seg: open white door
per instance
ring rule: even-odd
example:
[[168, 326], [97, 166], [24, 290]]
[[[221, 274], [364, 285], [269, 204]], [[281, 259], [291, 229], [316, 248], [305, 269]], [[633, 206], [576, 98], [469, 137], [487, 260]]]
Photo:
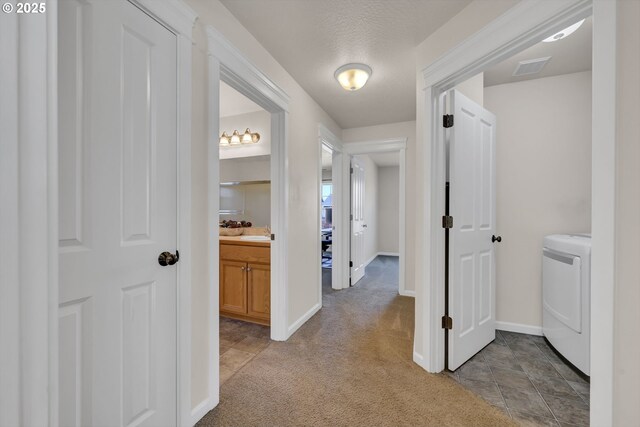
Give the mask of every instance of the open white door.
[[364, 213], [365, 181], [365, 171], [364, 166], [356, 157], [352, 157], [351, 166], [351, 239], [350, 250], [351, 272], [351, 285], [355, 285], [364, 276], [365, 264], [365, 234], [367, 225], [365, 224]]
[[90, 2], [59, 1], [59, 169], [60, 301], [59, 320], [59, 425], [64, 426], [155, 426], [176, 425], [177, 319], [177, 247], [177, 36], [127, 0]]
[[448, 369], [454, 370], [495, 339], [495, 262], [493, 236], [495, 232], [495, 210], [496, 202], [495, 187], [496, 119], [494, 115], [456, 91], [451, 91], [450, 96], [454, 125], [449, 130], [449, 181], [450, 185], [449, 214], [454, 220], [449, 236], [449, 286], [448, 301], [449, 315], [452, 320], [452, 327], [448, 332]]

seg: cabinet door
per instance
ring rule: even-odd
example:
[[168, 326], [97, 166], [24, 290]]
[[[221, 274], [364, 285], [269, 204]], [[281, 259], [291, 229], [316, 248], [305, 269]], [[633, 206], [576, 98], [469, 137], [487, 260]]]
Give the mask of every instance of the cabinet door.
[[259, 319], [270, 320], [270, 266], [261, 264], [248, 264], [248, 315]]
[[246, 263], [241, 262], [221, 260], [220, 263], [220, 311], [239, 314], [247, 314], [247, 271]]

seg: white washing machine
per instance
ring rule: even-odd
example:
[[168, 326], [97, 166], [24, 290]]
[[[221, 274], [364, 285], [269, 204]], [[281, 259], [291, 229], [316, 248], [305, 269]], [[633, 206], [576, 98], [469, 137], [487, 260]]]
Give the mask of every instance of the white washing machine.
[[576, 234], [572, 235], [552, 235], [544, 237], [543, 258], [543, 334], [557, 351], [586, 375], [590, 375], [590, 286], [591, 236], [587, 234]]

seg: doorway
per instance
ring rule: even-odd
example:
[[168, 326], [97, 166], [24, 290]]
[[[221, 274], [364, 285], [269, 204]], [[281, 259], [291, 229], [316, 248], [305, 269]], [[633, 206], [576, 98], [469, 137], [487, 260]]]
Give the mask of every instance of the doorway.
[[[443, 312], [443, 265], [442, 258], [443, 236], [439, 219], [443, 211], [445, 180], [442, 135], [439, 127], [443, 92], [462, 82], [465, 78], [518, 51], [531, 46], [540, 40], [591, 14], [592, 3], [575, 1], [552, 8], [536, 10], [517, 6], [504, 16], [512, 25], [507, 30], [496, 21], [474, 36], [474, 43], [466, 43], [457, 50], [446, 55], [424, 71], [425, 83], [425, 114], [427, 126], [425, 137], [430, 148], [426, 150], [425, 163], [433, 165], [430, 182], [427, 187], [427, 199], [432, 206], [424, 213], [428, 224], [426, 234], [429, 244], [426, 270], [422, 272], [425, 277], [427, 300], [418, 300], [417, 315], [424, 315], [426, 328], [416, 332], [423, 334], [425, 346], [417, 349], [413, 360], [430, 371], [439, 372], [444, 367], [443, 336], [441, 325], [441, 316]], [[602, 296], [604, 303], [592, 305], [592, 316], [601, 317], [592, 334], [591, 354], [593, 371], [598, 373], [600, 381], [594, 383], [591, 395], [599, 404], [591, 406], [591, 417], [595, 424], [609, 424], [612, 416], [611, 392], [608, 385], [612, 377], [610, 356], [605, 354], [610, 347], [604, 344], [610, 342], [603, 331], [611, 329], [612, 315], [610, 293], [602, 287], [612, 282], [613, 265], [606, 254], [613, 251], [612, 242], [605, 237], [613, 235], [612, 222], [602, 220], [611, 217], [613, 206], [604, 203], [610, 198], [604, 189], [611, 185], [614, 174], [610, 161], [613, 148], [612, 124], [593, 121], [592, 141], [594, 185], [592, 191], [592, 208], [594, 219], [592, 223], [593, 244], [600, 256], [592, 256], [592, 297]], [[615, 28], [613, 8], [599, 3], [594, 9], [594, 19], [598, 20], [598, 31], [594, 31], [594, 73], [612, 73], [616, 67], [606, 61], [606, 43], [611, 42]], [[593, 81], [594, 117], [616, 107], [613, 98], [609, 95], [614, 89], [606, 78]], [[498, 33], [502, 34], [500, 40], [492, 39]], [[454, 56], [462, 60], [452, 61]]]
[[[261, 272], [261, 276], [270, 283], [268, 303], [270, 322], [270, 339], [275, 340], [286, 340], [292, 332], [288, 324], [287, 241], [288, 192], [287, 149], [288, 128], [287, 124], [288, 96], [280, 88], [257, 69], [213, 27], [207, 27], [209, 59], [209, 122], [208, 131], [211, 136], [208, 162], [209, 250], [209, 286], [212, 308], [209, 313], [209, 350], [207, 359], [209, 363], [209, 398], [198, 407], [198, 414], [193, 417], [201, 416], [218, 404], [220, 397], [220, 281], [221, 249], [219, 236], [220, 222], [220, 177], [221, 169], [219, 148], [223, 130], [220, 126], [220, 85], [224, 83], [269, 114], [270, 162], [269, 166], [270, 192], [270, 239], [269, 257], [270, 273]], [[244, 271], [238, 266], [239, 276], [256, 274], [259, 270], [247, 264]]]
[[[331, 279], [331, 288], [335, 290], [349, 289], [352, 270], [350, 265], [351, 247], [351, 209], [352, 203], [351, 178], [351, 160], [353, 156], [366, 155], [378, 158], [383, 166], [397, 167], [397, 175], [398, 223], [385, 228], [384, 233], [393, 233], [391, 240], [397, 237], [397, 243], [392, 243], [391, 249], [378, 250], [375, 244], [375, 250], [366, 261], [372, 261], [377, 255], [398, 257], [398, 294], [405, 296], [414, 296], [413, 291], [407, 291], [405, 287], [405, 257], [406, 245], [405, 240], [406, 224], [404, 220], [406, 209], [406, 185], [405, 180], [406, 166], [406, 138], [399, 138], [343, 144], [327, 129], [320, 124], [318, 146], [320, 160], [325, 150], [325, 165], [320, 161], [318, 166], [319, 196], [322, 192], [323, 170], [328, 177], [329, 151], [331, 151], [332, 209], [332, 231], [331, 256], [332, 260]], [[322, 248], [321, 197], [318, 197], [318, 210], [319, 215], [318, 226], [318, 260], [319, 292], [322, 293]]]
[[[345, 153], [349, 156], [348, 168], [343, 169], [343, 187], [348, 188], [349, 198], [348, 209], [337, 210], [334, 215], [343, 217], [349, 228], [339, 233], [349, 241], [349, 251], [345, 259], [350, 281], [343, 284], [343, 289], [356, 284], [360, 277], [357, 270], [366, 268], [368, 264], [379, 256], [397, 257], [398, 271], [398, 294], [405, 296], [414, 296], [405, 289], [405, 261], [406, 245], [405, 241], [406, 223], [403, 219], [406, 211], [406, 185], [405, 180], [406, 166], [406, 137], [379, 141], [357, 142], [343, 145]], [[357, 247], [354, 236], [361, 232], [364, 237]], [[397, 197], [397, 210], [389, 208], [389, 202]], [[391, 191], [390, 181], [397, 183], [396, 194]], [[362, 182], [354, 181], [357, 168]], [[354, 259], [354, 251], [363, 251]], [[356, 228], [353, 221], [359, 221]], [[378, 225], [378, 218], [383, 221]], [[354, 160], [357, 166], [353, 168]], [[367, 190], [367, 180], [370, 184]], [[367, 203], [367, 197], [372, 200]], [[368, 225], [373, 220], [372, 227]], [[377, 199], [380, 194], [384, 197]], [[378, 190], [384, 190], [383, 194]]]
[[321, 281], [322, 287], [332, 288], [333, 260], [333, 234], [335, 227], [333, 222], [334, 200], [335, 196], [333, 191], [334, 187], [333, 179], [333, 151], [327, 144], [321, 144], [321, 160], [320, 207], [320, 227], [321, 239], [320, 243], [321, 251]]
[[220, 323], [219, 331], [220, 349], [220, 385], [222, 385], [254, 357], [266, 348], [270, 342], [271, 312], [270, 308], [271, 236], [271, 118], [269, 113], [222, 81], [220, 85], [219, 125], [220, 129], [219, 145], [220, 183], [219, 235], [220, 245], [219, 273]]

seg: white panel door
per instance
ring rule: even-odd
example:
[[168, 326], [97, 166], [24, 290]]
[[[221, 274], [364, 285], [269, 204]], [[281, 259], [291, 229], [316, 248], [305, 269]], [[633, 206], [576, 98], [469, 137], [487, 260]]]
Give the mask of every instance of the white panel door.
[[364, 215], [365, 181], [365, 169], [363, 164], [354, 156], [351, 163], [351, 242], [350, 246], [351, 274], [351, 285], [355, 285], [364, 276], [365, 266], [365, 239], [366, 227]]
[[126, 0], [102, 1], [66, 0], [59, 3], [59, 228], [60, 232], [59, 421], [60, 426], [176, 426], [176, 360], [177, 266], [160, 266], [158, 260], [160, 252], [176, 253], [177, 235], [177, 106], [177, 36]]
[[496, 120], [494, 115], [458, 92], [451, 91], [452, 112], [454, 116], [454, 126], [449, 129], [449, 144], [450, 214], [453, 218], [453, 227], [450, 231], [449, 274], [449, 314], [453, 321], [453, 328], [448, 331], [448, 369], [454, 370], [495, 339], [495, 253], [492, 238], [495, 233], [496, 196], [495, 192]]

